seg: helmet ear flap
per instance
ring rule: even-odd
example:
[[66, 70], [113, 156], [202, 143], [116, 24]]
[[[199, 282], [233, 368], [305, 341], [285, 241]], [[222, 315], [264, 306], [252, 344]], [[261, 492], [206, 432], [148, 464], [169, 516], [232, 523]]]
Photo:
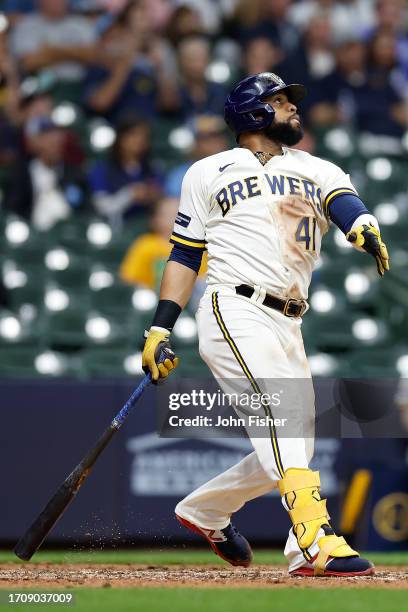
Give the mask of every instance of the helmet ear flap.
[[262, 106], [260, 108], [253, 111], [247, 114], [251, 117], [252, 121], [259, 122], [264, 120], [268, 120], [271, 124], [274, 119], [275, 111], [269, 103], [261, 101]]

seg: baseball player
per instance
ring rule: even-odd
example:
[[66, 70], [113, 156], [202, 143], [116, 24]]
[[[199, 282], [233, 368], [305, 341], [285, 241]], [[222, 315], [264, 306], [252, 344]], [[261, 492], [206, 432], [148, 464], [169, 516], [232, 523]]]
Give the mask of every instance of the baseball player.
[[[162, 365], [156, 363], [159, 346], [168, 345], [171, 331], [192, 290], [204, 249], [208, 250], [207, 288], [201, 300], [197, 315], [200, 354], [223, 389], [227, 380], [245, 379], [254, 391], [261, 392], [260, 381], [276, 379], [312, 379], [301, 336], [302, 315], [307, 311], [308, 290], [313, 269], [319, 256], [322, 238], [333, 221], [355, 247], [374, 256], [381, 277], [389, 268], [389, 258], [376, 221], [358, 196], [348, 176], [336, 165], [290, 147], [302, 140], [302, 128], [296, 105], [307, 93], [301, 84], [286, 85], [275, 73], [261, 73], [242, 80], [230, 93], [225, 104], [225, 120], [236, 136], [237, 147], [196, 162], [185, 174], [179, 208], [171, 240], [174, 246], [163, 275], [159, 304], [146, 340], [142, 358], [145, 371], [150, 371], [154, 380], [165, 378], [179, 362], [172, 352]], [[231, 515], [249, 501], [278, 487], [284, 507], [293, 523], [285, 549], [290, 574], [297, 576], [352, 576], [373, 574], [374, 568], [333, 531], [325, 500], [321, 498], [319, 473], [308, 468], [313, 452], [313, 433], [307, 430], [304, 438], [281, 437], [272, 425], [264, 437], [250, 436], [254, 451], [240, 462], [191, 493], [176, 506], [176, 516], [183, 525], [206, 538], [215, 553], [233, 565], [249, 566], [252, 558], [250, 545], [231, 523]], [[313, 395], [305, 394], [303, 400], [311, 410]], [[272, 414], [271, 407], [266, 405], [264, 414]]]

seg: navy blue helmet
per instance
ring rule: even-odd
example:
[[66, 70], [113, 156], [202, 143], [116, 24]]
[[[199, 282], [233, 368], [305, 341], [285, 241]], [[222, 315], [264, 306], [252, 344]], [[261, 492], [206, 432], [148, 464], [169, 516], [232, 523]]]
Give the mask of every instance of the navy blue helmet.
[[237, 137], [244, 132], [264, 129], [271, 124], [274, 118], [275, 112], [271, 105], [263, 101], [269, 96], [281, 91], [285, 93], [290, 101], [296, 104], [306, 95], [306, 88], [300, 84], [293, 84], [287, 85], [278, 75], [268, 72], [263, 72], [246, 78], [239, 82], [227, 97], [224, 108], [224, 117], [227, 124]]

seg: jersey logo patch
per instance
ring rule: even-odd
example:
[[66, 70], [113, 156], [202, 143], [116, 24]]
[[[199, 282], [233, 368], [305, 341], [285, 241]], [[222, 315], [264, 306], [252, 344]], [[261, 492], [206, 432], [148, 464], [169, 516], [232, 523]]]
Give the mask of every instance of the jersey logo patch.
[[189, 224], [191, 220], [191, 217], [183, 213], [179, 212], [178, 212], [176, 216], [175, 223], [183, 227], [188, 227]]
[[235, 164], [235, 162], [230, 162], [232, 163], [229, 163], [224, 166], [219, 167], [219, 172], [221, 173], [229, 166]]

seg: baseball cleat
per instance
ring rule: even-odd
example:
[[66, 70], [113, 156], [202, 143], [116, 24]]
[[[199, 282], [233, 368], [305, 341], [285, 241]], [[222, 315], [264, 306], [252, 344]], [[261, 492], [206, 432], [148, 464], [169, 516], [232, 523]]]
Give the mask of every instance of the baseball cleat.
[[[333, 558], [328, 561], [323, 572], [317, 574], [317, 577], [343, 577], [364, 576], [373, 575], [375, 571], [374, 565], [368, 560], [355, 556], [356, 557]], [[290, 572], [290, 576], [316, 576], [315, 570], [312, 565], [308, 564], [309, 565], [300, 567]]]
[[252, 561], [253, 556], [251, 548], [248, 542], [237, 530], [234, 526], [230, 524], [225, 528], [221, 530], [216, 530], [204, 529], [197, 526], [176, 514], [177, 520], [184, 526], [194, 532], [204, 537], [208, 542], [216, 555], [234, 566], [249, 567]]

